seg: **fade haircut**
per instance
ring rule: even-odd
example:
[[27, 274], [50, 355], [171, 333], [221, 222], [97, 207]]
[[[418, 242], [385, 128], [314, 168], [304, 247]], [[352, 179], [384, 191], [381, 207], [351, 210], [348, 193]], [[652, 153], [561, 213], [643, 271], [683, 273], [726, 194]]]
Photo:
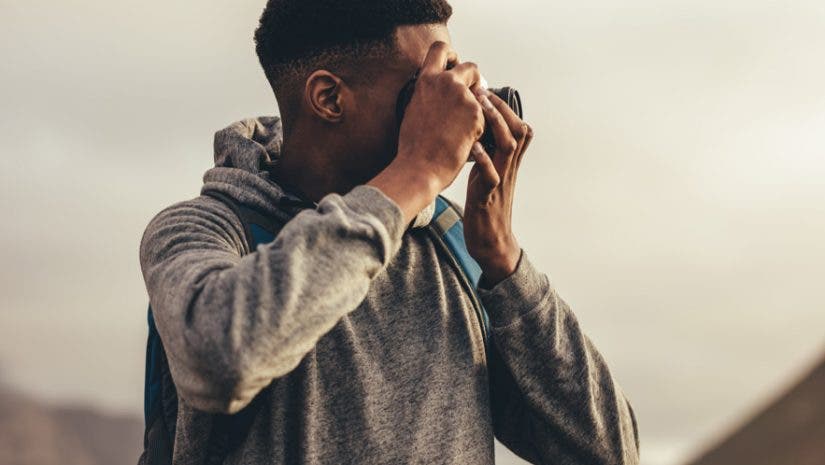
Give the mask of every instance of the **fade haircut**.
[[341, 72], [352, 66], [363, 66], [353, 77], [357, 79], [369, 79], [368, 64], [377, 62], [397, 52], [395, 32], [397, 27], [405, 25], [434, 24], [446, 24], [453, 10], [446, 0], [268, 0], [254, 35], [257, 57], [282, 109], [291, 88], [301, 85], [308, 74], [317, 69], [326, 69], [332, 72]]

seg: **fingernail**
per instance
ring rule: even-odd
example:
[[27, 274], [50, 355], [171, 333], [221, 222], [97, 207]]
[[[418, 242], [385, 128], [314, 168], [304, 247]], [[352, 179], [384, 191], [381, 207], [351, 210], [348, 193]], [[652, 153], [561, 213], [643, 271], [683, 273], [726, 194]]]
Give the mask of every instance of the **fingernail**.
[[483, 148], [480, 142], [476, 141], [473, 145], [472, 149], [472, 153], [475, 155], [481, 155], [483, 152]]
[[479, 97], [479, 101], [484, 108], [488, 110], [492, 111], [494, 108], [493, 104], [492, 104], [489, 99], [486, 95], [482, 95]]
[[482, 74], [480, 77], [479, 83], [482, 88], [486, 90], [488, 89], [488, 83]]

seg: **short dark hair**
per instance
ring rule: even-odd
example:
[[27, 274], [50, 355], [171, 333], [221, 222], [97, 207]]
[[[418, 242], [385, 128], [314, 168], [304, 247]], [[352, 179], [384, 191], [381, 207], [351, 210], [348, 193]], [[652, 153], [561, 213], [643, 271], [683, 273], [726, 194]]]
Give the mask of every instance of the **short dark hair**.
[[268, 80], [277, 94], [278, 88], [292, 80], [321, 67], [328, 69], [355, 63], [365, 59], [383, 58], [395, 50], [395, 31], [398, 26], [425, 24], [446, 24], [453, 10], [446, 0], [268, 0], [254, 35], [257, 55]]

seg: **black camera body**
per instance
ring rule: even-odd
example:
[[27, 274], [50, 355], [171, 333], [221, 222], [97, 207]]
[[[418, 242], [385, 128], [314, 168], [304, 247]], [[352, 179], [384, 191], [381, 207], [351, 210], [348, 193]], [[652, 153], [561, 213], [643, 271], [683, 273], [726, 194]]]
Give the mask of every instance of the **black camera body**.
[[[504, 101], [517, 114], [519, 118], [523, 118], [522, 104], [519, 92], [515, 89], [511, 87], [504, 87], [500, 88], [490, 88], [488, 90], [496, 95]], [[406, 109], [413, 95], [417, 78], [417, 74], [402, 88], [397, 101], [396, 113], [398, 121], [402, 121]], [[495, 149], [495, 141], [491, 130], [487, 124], [483, 133], [479, 141], [487, 152], [491, 157]], [[471, 156], [468, 162], [474, 161]]]

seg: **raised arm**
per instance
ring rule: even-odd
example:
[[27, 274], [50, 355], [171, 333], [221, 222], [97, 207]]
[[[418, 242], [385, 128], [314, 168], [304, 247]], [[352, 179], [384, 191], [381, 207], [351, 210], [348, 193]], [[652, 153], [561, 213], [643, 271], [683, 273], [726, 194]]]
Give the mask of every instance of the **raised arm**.
[[305, 355], [343, 316], [357, 307], [364, 298], [373, 277], [383, 269], [399, 247], [404, 228], [404, 218], [398, 206], [375, 187], [359, 186], [346, 195], [330, 194], [320, 201], [317, 210], [306, 210], [285, 225], [273, 242], [259, 246], [256, 252], [241, 257], [243, 238], [240, 222], [230, 209], [212, 198], [202, 197], [167, 208], [154, 218], [145, 231], [140, 250], [141, 265], [158, 330], [164, 344], [172, 374], [181, 397], [196, 408], [213, 412], [234, 413], [248, 404], [263, 387], [294, 369]]
[[470, 172], [464, 215], [464, 232], [468, 250], [483, 271], [479, 289], [479, 296], [490, 315], [493, 346], [488, 360], [491, 385], [491, 402], [496, 436], [514, 452], [536, 464], [596, 465], [631, 465], [639, 462], [637, 425], [633, 411], [600, 354], [581, 330], [575, 317], [568, 306], [551, 286], [548, 277], [535, 269], [516, 239], [512, 227], [512, 214], [516, 176], [524, 155], [533, 137], [533, 131], [505, 102], [492, 93], [478, 91], [477, 96], [497, 143], [491, 155], [481, 147], [476, 147], [476, 164]]

